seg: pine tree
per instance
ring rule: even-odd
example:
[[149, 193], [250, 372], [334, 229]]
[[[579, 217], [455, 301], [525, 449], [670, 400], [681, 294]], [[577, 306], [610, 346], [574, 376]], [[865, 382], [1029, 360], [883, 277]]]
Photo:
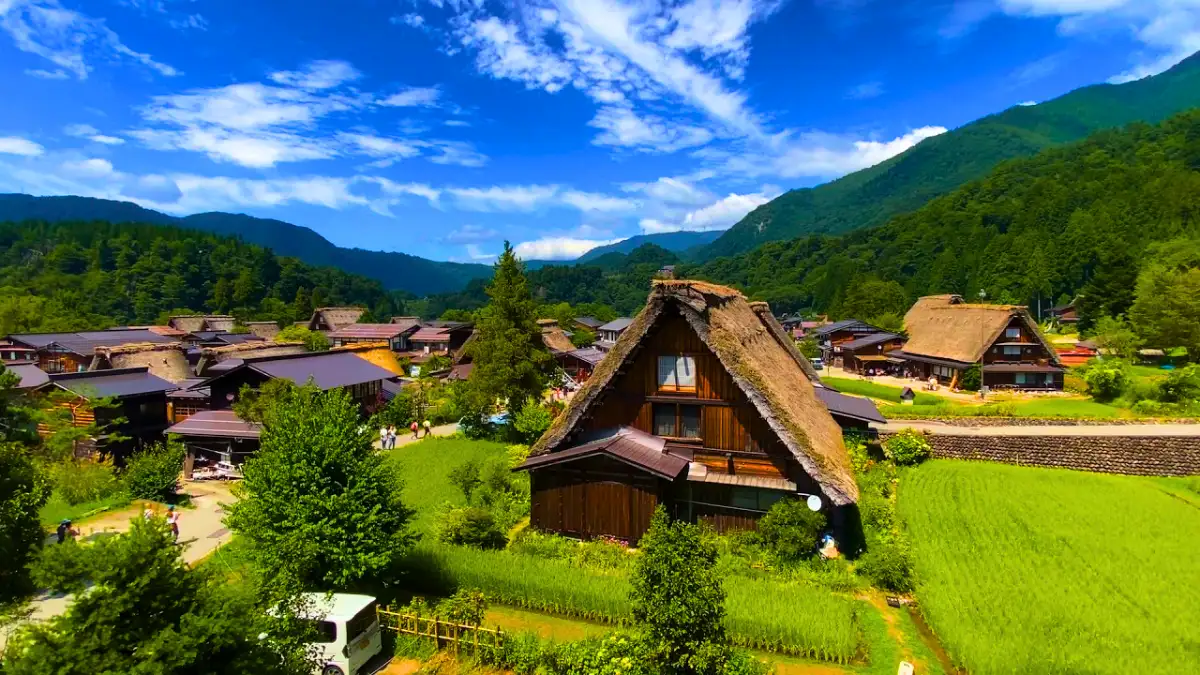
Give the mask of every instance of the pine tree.
[[468, 349], [474, 365], [470, 383], [476, 399], [481, 405], [489, 405], [498, 400], [506, 400], [517, 406], [528, 398], [541, 399], [553, 366], [552, 358], [542, 341], [540, 329], [537, 324], [537, 304], [532, 296], [521, 264], [509, 243], [505, 241], [505, 249], [496, 264], [493, 280], [486, 290], [491, 302], [480, 312], [476, 335]]

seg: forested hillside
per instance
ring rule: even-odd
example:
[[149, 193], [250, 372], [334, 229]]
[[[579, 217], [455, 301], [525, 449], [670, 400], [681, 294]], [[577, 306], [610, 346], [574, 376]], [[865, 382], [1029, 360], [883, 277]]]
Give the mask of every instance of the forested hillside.
[[665, 233], [636, 235], [616, 243], [594, 248], [578, 258], [575, 262], [582, 263], [589, 262], [607, 254], [614, 253], [628, 254], [644, 245], [651, 244], [676, 253], [681, 253], [710, 243], [722, 235], [722, 231], [705, 231], [699, 232], [682, 231]]
[[0, 224], [0, 333], [70, 330], [159, 322], [169, 313], [228, 312], [243, 320], [261, 319], [288, 322], [309, 318], [313, 307], [344, 304], [366, 305], [376, 317], [385, 318], [403, 311], [403, 301], [397, 293], [385, 290], [380, 282], [327, 267], [315, 267], [232, 238], [172, 227], [94, 222]]
[[471, 279], [491, 277], [491, 266], [434, 261], [402, 253], [338, 247], [310, 229], [282, 221], [221, 212], [204, 213], [178, 218], [126, 202], [70, 196], [58, 197], [36, 197], [20, 194], [1, 194], [0, 199], [0, 222], [32, 219], [50, 222], [99, 220], [117, 223], [129, 222], [171, 225], [238, 237], [249, 243], [265, 246], [280, 255], [295, 257], [311, 265], [332, 266], [381, 281], [385, 288], [402, 290], [418, 295], [461, 290]]
[[[1035, 309], [1083, 293], [1083, 310], [1088, 319], [1125, 313], [1132, 303], [1139, 270], [1159, 261], [1152, 243], [1191, 239], [1171, 244], [1172, 260], [1200, 260], [1200, 116], [1200, 111], [1191, 111], [1154, 126], [1138, 123], [1121, 130], [1099, 132], [1083, 142], [1044, 151], [1032, 158], [1006, 162], [984, 178], [937, 199], [917, 211], [891, 219], [886, 225], [837, 237], [814, 236], [767, 244], [749, 253], [683, 269], [683, 274], [741, 286], [782, 312], [809, 308], [842, 316], [902, 312], [913, 299], [923, 294], [951, 292], [995, 301], [1028, 304]], [[1180, 249], [1193, 249], [1197, 255], [1181, 255]]]
[[1150, 78], [1119, 85], [1102, 84], [1078, 89], [1059, 98], [1034, 106], [1017, 106], [930, 139], [885, 162], [818, 187], [793, 190], [754, 210], [716, 241], [696, 251], [697, 261], [749, 251], [760, 244], [812, 234], [837, 234], [884, 223], [892, 216], [918, 208], [929, 200], [984, 175], [1003, 160], [1029, 156], [1054, 145], [1079, 140], [1096, 131], [1139, 121], [1155, 123], [1173, 114], [1200, 105], [1200, 55], [1193, 55], [1167, 72]]

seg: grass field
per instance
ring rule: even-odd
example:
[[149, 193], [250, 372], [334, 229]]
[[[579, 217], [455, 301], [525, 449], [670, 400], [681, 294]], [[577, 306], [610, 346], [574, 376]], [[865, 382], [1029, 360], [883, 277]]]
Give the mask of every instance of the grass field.
[[433, 517], [439, 507], [447, 503], [457, 506], [465, 505], [464, 495], [447, 479], [451, 470], [471, 459], [483, 460], [491, 457], [504, 456], [506, 445], [483, 441], [474, 441], [456, 437], [431, 438], [390, 450], [391, 458], [404, 482], [403, 503], [417, 511], [415, 525], [419, 531], [430, 532]]
[[70, 519], [77, 524], [86, 517], [104, 511], [121, 508], [131, 503], [131, 499], [125, 494], [118, 494], [105, 499], [92, 501], [74, 505], [69, 504], [55, 492], [39, 512], [39, 520], [44, 527], [52, 528], [56, 526], [64, 519]]
[[[863, 380], [832, 377], [822, 377], [821, 381], [843, 393], [857, 395], [899, 404], [901, 400], [900, 396], [904, 388], [880, 384]], [[956, 406], [960, 404], [945, 398], [927, 393], [914, 390], [915, 395], [914, 404], [925, 406], [935, 406], [939, 405]]]
[[911, 535], [920, 606], [950, 655], [973, 675], [1075, 673], [1102, 675], [1132, 673], [1184, 674], [1200, 672], [1200, 606], [1196, 591], [1200, 573], [1200, 496], [1196, 479], [1152, 479], [968, 462], [933, 461], [902, 474], [898, 509]]

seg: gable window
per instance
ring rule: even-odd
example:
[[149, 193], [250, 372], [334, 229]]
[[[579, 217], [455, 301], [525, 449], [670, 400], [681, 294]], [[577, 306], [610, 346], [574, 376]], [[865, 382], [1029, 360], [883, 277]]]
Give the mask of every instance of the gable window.
[[1020, 338], [1021, 334], [1019, 327], [1007, 327], [1005, 333], [1005, 338], [1016, 339]]
[[657, 370], [658, 391], [694, 393], [696, 389], [695, 360], [693, 356], [683, 355], [660, 355], [658, 359]]
[[1020, 356], [1022, 350], [1020, 346], [1011, 345], [1007, 345], [1003, 347], [1003, 351], [1004, 355], [1009, 356]]
[[700, 406], [683, 404], [667, 403], [654, 403], [653, 408], [653, 434], [664, 437], [687, 439], [701, 439], [701, 411]]

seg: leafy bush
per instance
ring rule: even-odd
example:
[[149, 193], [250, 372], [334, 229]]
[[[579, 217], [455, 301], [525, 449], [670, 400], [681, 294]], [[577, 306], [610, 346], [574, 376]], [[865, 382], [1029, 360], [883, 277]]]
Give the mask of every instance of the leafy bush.
[[907, 549], [901, 544], [889, 539], [877, 539], [868, 548], [866, 552], [857, 562], [857, 570], [879, 587], [892, 591], [905, 593], [913, 591], [912, 568], [911, 562]]
[[484, 509], [472, 507], [457, 509], [450, 509], [443, 514], [438, 529], [439, 540], [445, 543], [469, 546], [484, 549], [501, 549], [507, 544], [507, 538], [490, 512]]
[[1169, 403], [1189, 403], [1200, 400], [1200, 365], [1193, 364], [1169, 372], [1168, 376], [1159, 385], [1160, 392], [1159, 400]]
[[803, 501], [795, 499], [782, 499], [774, 504], [758, 523], [758, 532], [764, 542], [782, 559], [788, 561], [796, 561], [809, 556], [816, 550], [820, 535], [826, 524], [825, 516], [819, 512], [811, 511]]
[[531, 444], [537, 441], [549, 427], [553, 420], [553, 414], [535, 399], [529, 397], [513, 417], [512, 427], [519, 441], [526, 444]]
[[480, 474], [480, 464], [476, 459], [472, 458], [452, 469], [448, 475], [449, 482], [459, 489], [469, 504], [475, 489], [483, 483]]
[[186, 452], [182, 444], [171, 442], [155, 444], [136, 454], [131, 458], [123, 472], [123, 478], [130, 495], [135, 498], [159, 501], [171, 501], [176, 497], [179, 485], [179, 478], [182, 472]]
[[901, 431], [883, 444], [885, 455], [897, 465], [902, 466], [915, 465], [928, 458], [931, 454], [931, 446], [922, 433], [913, 429], [909, 428]]
[[1122, 362], [1116, 361], [1104, 361], [1096, 364], [1088, 369], [1084, 378], [1087, 385], [1087, 392], [1096, 400], [1102, 402], [1111, 401], [1119, 397], [1128, 385], [1129, 378], [1127, 366]]
[[73, 505], [106, 499], [122, 491], [122, 485], [114, 470], [111, 459], [98, 460], [82, 459], [67, 459], [51, 465], [48, 472], [53, 490], [68, 504]]
[[976, 363], [965, 369], [959, 383], [960, 388], [967, 391], [979, 391], [982, 384], [982, 373], [980, 364]]
[[78, 592], [86, 587], [90, 571], [90, 563], [86, 558], [86, 551], [72, 537], [60, 544], [47, 545], [43, 547], [40, 554], [30, 566], [31, 579], [38, 588], [49, 588], [67, 592]]
[[487, 599], [481, 591], [474, 589], [460, 589], [450, 597], [439, 603], [435, 612], [437, 616], [453, 622], [474, 626], [482, 625], [488, 606]]

